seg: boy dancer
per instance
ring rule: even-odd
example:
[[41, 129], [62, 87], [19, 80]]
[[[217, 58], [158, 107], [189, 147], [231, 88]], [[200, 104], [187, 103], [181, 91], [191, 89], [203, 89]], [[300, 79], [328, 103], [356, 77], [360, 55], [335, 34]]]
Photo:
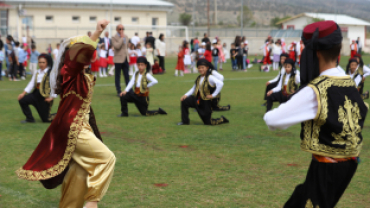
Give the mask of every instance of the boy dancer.
[[289, 59], [286, 59], [284, 64], [285, 72], [279, 81], [278, 85], [267, 93], [267, 112], [271, 110], [274, 101], [278, 101], [280, 104], [285, 102], [289, 100], [290, 96], [298, 89], [298, 86], [300, 82], [299, 72], [297, 70], [296, 72], [295, 63], [292, 59], [288, 58]]
[[200, 59], [197, 63], [197, 67], [200, 74], [196, 80], [194, 85], [186, 94], [181, 97], [181, 106], [182, 122], [178, 123], [178, 125], [190, 125], [189, 114], [189, 108], [195, 108], [203, 121], [205, 125], [217, 125], [230, 122], [224, 117], [222, 115], [221, 118], [216, 119], [212, 119], [212, 99], [216, 97], [220, 92], [223, 86], [223, 82], [219, 80], [214, 76], [208, 73], [207, 73], [210, 67], [210, 62], [204, 59]]
[[359, 65], [358, 58], [355, 57], [350, 59], [348, 64], [347, 67], [346, 74], [350, 75], [351, 79], [352, 78], [356, 85], [359, 92], [363, 99], [368, 99], [369, 97], [369, 91], [363, 94], [364, 82], [363, 80], [368, 76], [370, 75], [370, 73], [369, 72], [365, 73], [364, 72], [363, 68]]
[[[168, 114], [164, 110], [160, 108], [156, 111], [148, 111], [149, 99], [149, 88], [153, 86], [159, 82], [148, 72], [151, 68], [150, 64], [145, 57], [140, 57], [137, 59], [137, 63], [139, 71], [135, 73], [133, 78], [131, 79], [126, 88], [125, 91], [121, 92], [120, 96], [121, 104], [121, 113], [118, 117], [128, 117], [128, 110], [127, 103], [130, 102], [134, 103], [140, 112], [144, 116], [148, 116], [160, 114]], [[130, 90], [135, 86], [134, 91]]]
[[23, 123], [34, 123], [35, 121], [30, 108], [29, 105], [33, 105], [36, 109], [40, 116], [43, 122], [51, 122], [53, 118], [50, 113], [51, 108], [53, 104], [53, 99], [57, 97], [57, 95], [51, 93], [50, 80], [50, 73], [53, 66], [52, 59], [48, 54], [42, 54], [38, 57], [38, 61], [40, 69], [36, 71], [33, 75], [31, 80], [25, 89], [23, 93], [18, 96], [18, 100], [23, 112], [26, 117], [26, 120], [20, 122]]
[[307, 174], [306, 181], [302, 184], [298, 185], [290, 198], [285, 204], [284, 208], [305, 208], [309, 207], [334, 208], [344, 192], [356, 171], [358, 158], [362, 145], [362, 137], [361, 132], [368, 109], [357, 90], [354, 81], [342, 71], [338, 70], [336, 66], [342, 44], [342, 36], [340, 27], [334, 21], [324, 21], [311, 24], [304, 28], [302, 37], [305, 47], [302, 54], [301, 67], [301, 83], [304, 87], [287, 102], [276, 109], [267, 113], [263, 118], [270, 129], [285, 129], [294, 124], [302, 123], [301, 138], [301, 149], [312, 154], [312, 161]]

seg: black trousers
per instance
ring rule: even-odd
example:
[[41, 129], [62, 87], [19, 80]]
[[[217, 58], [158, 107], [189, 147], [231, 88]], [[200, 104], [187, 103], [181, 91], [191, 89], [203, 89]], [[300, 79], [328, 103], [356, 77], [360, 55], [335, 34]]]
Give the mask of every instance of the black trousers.
[[[351, 161], [335, 163], [321, 163], [313, 159], [311, 163], [304, 183], [297, 186], [289, 200], [288, 200], [284, 206], [284, 208], [302, 208], [311, 207], [330, 208], [334, 208], [337, 203], [349, 184], [356, 171], [357, 167], [357, 162], [351, 160]], [[311, 202], [313, 206], [308, 206]]]
[[237, 55], [236, 57], [237, 61], [238, 69], [243, 69], [243, 56], [239, 56]]
[[21, 77], [23, 76], [26, 77], [26, 74], [25, 69], [23, 63], [19, 63], [19, 65], [18, 72]]
[[16, 79], [17, 78], [18, 70], [19, 66], [15, 63], [10, 63], [10, 65], [9, 74], [12, 79]]
[[194, 96], [188, 96], [185, 100], [181, 102], [181, 111], [182, 121], [185, 125], [190, 123], [189, 116], [189, 108], [195, 108], [197, 111], [200, 117], [205, 125], [215, 125], [222, 124], [223, 122], [223, 118], [213, 119], [212, 118], [212, 101], [210, 100], [204, 100], [200, 99], [198, 105], [197, 100], [198, 99]]
[[129, 76], [129, 65], [127, 60], [123, 63], [115, 63], [115, 84], [116, 90], [118, 94], [121, 93], [121, 87], [120, 82], [121, 70], [123, 71], [123, 75], [125, 80], [126, 86], [128, 85], [130, 79]]
[[279, 92], [273, 93], [269, 96], [267, 98], [266, 108], [266, 112], [270, 111], [272, 109], [273, 103], [273, 102], [277, 102], [276, 101], [280, 103], [280, 104], [288, 101], [289, 99], [289, 97], [284, 95], [283, 94], [280, 90]]
[[264, 100], [267, 100], [267, 93], [271, 90], [277, 86], [278, 82], [273, 82], [275, 83], [270, 83], [270, 84], [266, 86], [266, 88], [264, 96]]
[[30, 105], [31, 105], [35, 107], [40, 117], [43, 122], [50, 122], [52, 121], [52, 117], [50, 113], [53, 102], [53, 100], [49, 103], [45, 101], [45, 99], [40, 93], [38, 89], [35, 89], [32, 93], [25, 95], [20, 101], [19, 99], [19, 103], [25, 116], [27, 121], [35, 121], [34, 116], [33, 118], [31, 110], [29, 106]]
[[220, 106], [219, 103], [221, 99], [221, 92], [216, 98], [212, 99], [212, 110], [215, 111], [226, 111], [230, 110], [230, 106]]
[[128, 91], [125, 96], [120, 97], [121, 103], [121, 109], [122, 115], [128, 116], [128, 108], [127, 103], [134, 103], [141, 114], [141, 115], [146, 116], [158, 115], [158, 110], [154, 111], [148, 111], [149, 101], [149, 97], [143, 97], [139, 96], [132, 91]]
[[159, 60], [159, 64], [163, 71], [165, 71], [165, 57], [163, 56], [157, 56]]

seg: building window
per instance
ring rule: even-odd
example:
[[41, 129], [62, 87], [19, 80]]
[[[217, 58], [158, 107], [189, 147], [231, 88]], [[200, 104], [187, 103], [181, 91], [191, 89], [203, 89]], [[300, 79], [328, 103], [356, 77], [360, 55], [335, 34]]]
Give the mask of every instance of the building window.
[[90, 18], [89, 18], [91, 23], [96, 23], [97, 21], [97, 17], [95, 16], [90, 16]]
[[75, 23], [79, 23], [80, 21], [80, 16], [72, 16], [72, 22]]
[[52, 17], [54, 16], [49, 15], [45, 16], [45, 21], [48, 22], [53, 22], [54, 18]]
[[154, 26], [158, 25], [158, 18], [152, 18], [152, 25]]
[[294, 30], [295, 28], [295, 26], [293, 25], [287, 25], [287, 29], [290, 30], [288, 29]]
[[132, 23], [136, 23], [135, 24], [139, 23], [139, 18], [137, 17], [132, 17]]
[[7, 19], [8, 15], [8, 11], [6, 10], [0, 10], [0, 34], [3, 35], [7, 35], [8, 33], [8, 29], [7, 27], [8, 23]]
[[114, 22], [117, 23], [121, 23], [121, 17], [114, 17]]

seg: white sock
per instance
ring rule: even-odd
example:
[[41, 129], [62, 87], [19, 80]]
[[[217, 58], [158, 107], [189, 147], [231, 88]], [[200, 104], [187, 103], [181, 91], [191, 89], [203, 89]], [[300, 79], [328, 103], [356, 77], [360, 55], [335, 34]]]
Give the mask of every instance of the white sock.
[[184, 76], [184, 71], [180, 70], [180, 76]]
[[102, 74], [103, 68], [101, 67], [99, 67], [99, 76], [102, 77], [103, 75]]
[[175, 74], [173, 75], [178, 76], [178, 71], [180, 70], [175, 70]]

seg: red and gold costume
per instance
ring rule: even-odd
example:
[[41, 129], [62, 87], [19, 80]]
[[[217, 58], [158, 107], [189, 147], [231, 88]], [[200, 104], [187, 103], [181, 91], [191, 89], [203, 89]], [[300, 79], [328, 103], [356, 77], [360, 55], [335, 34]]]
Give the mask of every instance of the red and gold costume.
[[85, 66], [90, 64], [92, 58], [97, 44], [86, 36], [79, 36], [71, 40], [70, 48], [65, 53], [64, 64], [60, 71], [60, 75], [63, 77], [61, 98], [57, 114], [37, 147], [25, 165], [16, 171], [18, 177], [24, 179], [32, 181], [40, 181], [47, 189], [54, 188], [63, 183], [60, 207], [82, 207], [84, 201], [100, 201], [107, 189], [111, 180], [113, 173], [115, 161], [115, 155], [102, 143], [100, 134], [96, 126], [93, 112], [90, 106], [93, 93], [93, 88], [95, 84], [94, 76], [84, 73]]

